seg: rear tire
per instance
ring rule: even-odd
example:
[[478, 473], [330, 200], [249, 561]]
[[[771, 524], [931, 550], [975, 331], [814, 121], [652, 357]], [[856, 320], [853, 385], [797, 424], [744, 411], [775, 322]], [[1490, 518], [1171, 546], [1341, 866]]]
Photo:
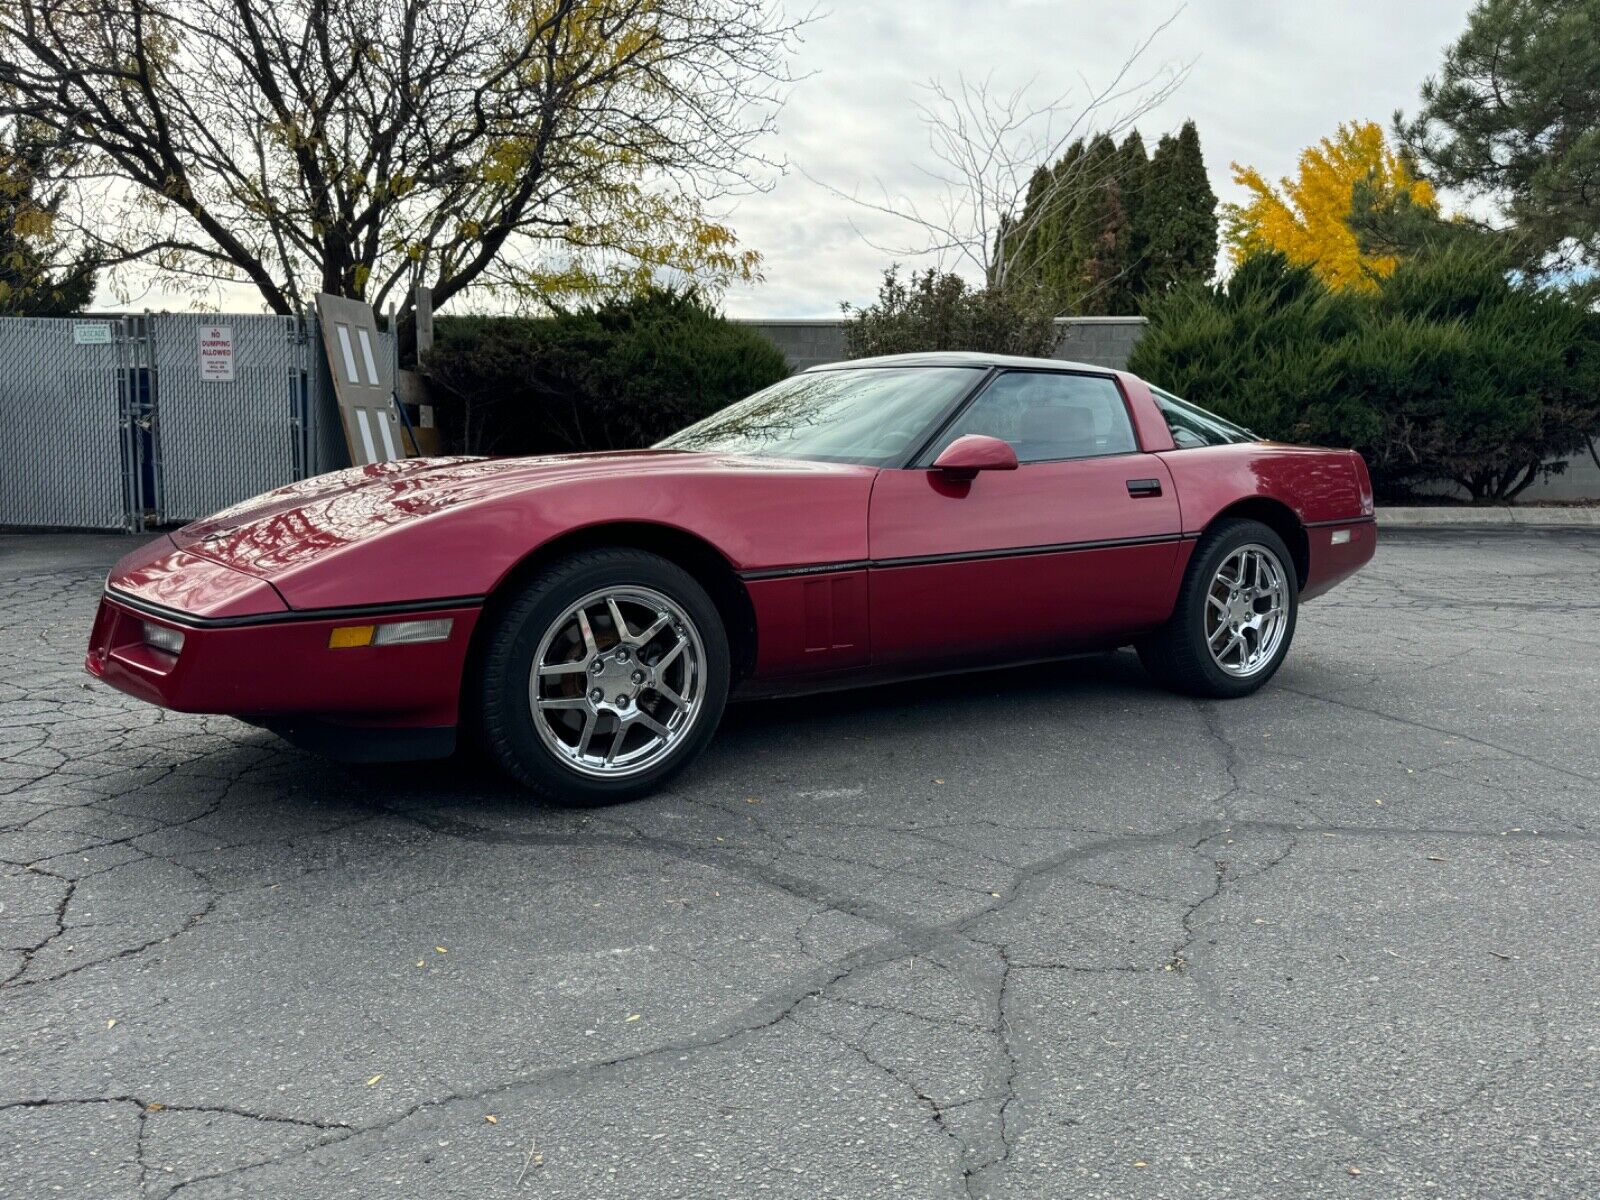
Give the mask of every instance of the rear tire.
[[477, 687], [480, 737], [496, 761], [513, 779], [547, 799], [567, 804], [600, 805], [629, 800], [655, 790], [693, 761], [712, 738], [727, 700], [731, 661], [726, 634], [716, 606], [702, 586], [680, 566], [645, 551], [618, 548], [583, 551], [547, 567], [501, 612], [487, 640]]
[[1203, 698], [1235, 698], [1255, 692], [1277, 672], [1292, 642], [1298, 611], [1298, 581], [1290, 552], [1279, 535], [1262, 523], [1244, 519], [1226, 519], [1215, 524], [1202, 538], [1187, 567], [1172, 616], [1161, 630], [1136, 646], [1143, 663], [1155, 680], [1174, 690]]

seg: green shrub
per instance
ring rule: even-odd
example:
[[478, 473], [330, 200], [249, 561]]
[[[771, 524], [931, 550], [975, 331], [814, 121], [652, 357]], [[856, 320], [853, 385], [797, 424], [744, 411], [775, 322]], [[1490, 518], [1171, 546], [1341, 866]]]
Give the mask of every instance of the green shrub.
[[1129, 370], [1271, 437], [1356, 448], [1366, 457], [1381, 496], [1394, 499], [1443, 480], [1458, 483], [1476, 500], [1509, 500], [1600, 431], [1600, 319], [1554, 292], [1542, 291], [1508, 277], [1489, 257], [1455, 248], [1406, 262], [1373, 293], [1331, 292], [1310, 273], [1271, 253], [1251, 257], [1222, 285], [1182, 287], [1151, 306], [1149, 329], [1134, 350]]
[[451, 451], [502, 454], [538, 454], [642, 447], [789, 374], [783, 355], [761, 335], [723, 318], [695, 295], [657, 290], [632, 298], [542, 318], [476, 317], [440, 318], [436, 323], [435, 343], [423, 365], [431, 385], [444, 443]]
[[972, 351], [1040, 357], [1050, 356], [1059, 340], [1049, 309], [1028, 299], [994, 289], [972, 289], [959, 275], [938, 273], [931, 268], [902, 282], [895, 267], [886, 270], [876, 303], [860, 310], [844, 306], [846, 314], [853, 314], [844, 327], [847, 358], [934, 351]]

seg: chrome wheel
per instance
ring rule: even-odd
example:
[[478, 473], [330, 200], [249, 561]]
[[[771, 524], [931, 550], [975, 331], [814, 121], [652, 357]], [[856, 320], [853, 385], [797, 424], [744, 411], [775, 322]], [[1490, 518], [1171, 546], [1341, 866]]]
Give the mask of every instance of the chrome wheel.
[[1285, 566], [1272, 549], [1252, 542], [1234, 549], [1220, 564], [1207, 590], [1204, 627], [1207, 647], [1215, 664], [1229, 675], [1242, 678], [1252, 676], [1269, 667], [1283, 641], [1287, 628], [1289, 593]]
[[620, 587], [593, 592], [566, 609], [546, 630], [535, 655], [528, 686], [533, 722], [543, 744], [572, 769], [589, 776], [617, 779], [654, 767], [684, 739], [700, 718], [707, 682], [706, 656], [700, 633], [682, 608], [663, 594], [646, 588]]

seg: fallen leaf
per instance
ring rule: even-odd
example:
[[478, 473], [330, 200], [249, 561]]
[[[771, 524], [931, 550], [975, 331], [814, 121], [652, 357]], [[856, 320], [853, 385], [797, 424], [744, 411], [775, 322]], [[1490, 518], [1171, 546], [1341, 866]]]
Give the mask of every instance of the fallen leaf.
[[114, 1027], [118, 1023], [117, 1019], [108, 1019], [106, 1027], [109, 1029]]
[[145, 1106], [145, 1112], [158, 1112], [163, 1110], [165, 1106], [161, 1103], [153, 1102]]
[[1514, 961], [1514, 956], [1491, 950], [1491, 955], [1504, 961]]
[[1144, 1160], [1136, 1160], [1132, 1165], [1137, 1169], [1145, 1169], [1148, 1165]]
[[630, 1023], [635, 1022], [641, 1019], [642, 1014], [636, 1014], [632, 1014], [627, 1017], [625, 1023]]
[[492, 1114], [485, 1114], [485, 1121], [490, 1124], [498, 1124], [498, 1120], [496, 1116]]
[[745, 802], [750, 805], [755, 805], [761, 803], [760, 799], [754, 798], [747, 798]]
[[946, 781], [943, 779], [935, 779], [934, 782], [937, 785], [943, 785]]
[[1352, 1176], [1359, 1176], [1361, 1173], [1360, 1169], [1354, 1166], [1347, 1168], [1347, 1173]]
[[380, 1073], [370, 1078], [366, 1083], [365, 1086], [370, 1087], [374, 1085], [383, 1078], [383, 1074]]
[[1001, 898], [1001, 893], [993, 891], [989, 893], [991, 897], [996, 898]]
[[436, 946], [435, 949], [437, 953], [442, 954], [447, 954], [448, 952], [447, 948], [440, 946]]
[[425, 967], [425, 960], [418, 960], [415, 964], [416, 967], [421, 968]]

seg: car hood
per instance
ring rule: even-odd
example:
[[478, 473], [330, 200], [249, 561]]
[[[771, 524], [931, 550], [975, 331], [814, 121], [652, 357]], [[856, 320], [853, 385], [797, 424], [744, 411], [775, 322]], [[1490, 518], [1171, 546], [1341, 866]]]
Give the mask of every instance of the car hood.
[[670, 451], [645, 450], [541, 457], [487, 459], [467, 457], [404, 460], [339, 471], [274, 490], [186, 526], [171, 535], [179, 550], [262, 579], [274, 579], [353, 546], [410, 525], [435, 520], [455, 510], [579, 481], [637, 483], [668, 475], [829, 474], [861, 472], [860, 467]]

